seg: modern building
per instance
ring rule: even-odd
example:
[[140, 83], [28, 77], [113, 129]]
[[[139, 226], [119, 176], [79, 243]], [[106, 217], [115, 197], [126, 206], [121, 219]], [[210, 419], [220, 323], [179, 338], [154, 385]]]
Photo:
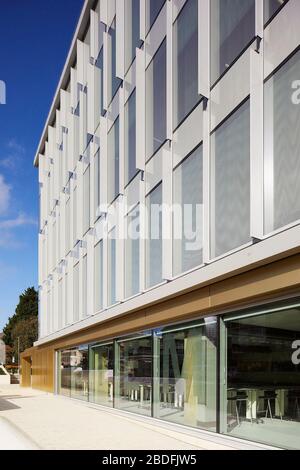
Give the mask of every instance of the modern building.
[[58, 394], [174, 423], [251, 440], [282, 448], [300, 448], [300, 4], [299, 0], [86, 0], [34, 161], [39, 170], [40, 200], [39, 269], [39, 339], [33, 348], [22, 355], [23, 384]]

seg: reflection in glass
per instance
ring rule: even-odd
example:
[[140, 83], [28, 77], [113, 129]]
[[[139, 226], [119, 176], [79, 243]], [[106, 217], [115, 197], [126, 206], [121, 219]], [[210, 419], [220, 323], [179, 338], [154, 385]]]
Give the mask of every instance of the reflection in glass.
[[119, 116], [108, 133], [108, 163], [107, 161], [108, 169], [108, 199], [109, 203], [113, 202], [119, 193]]
[[216, 431], [216, 369], [217, 323], [215, 319], [208, 318], [203, 325], [184, 327], [169, 331], [167, 330], [157, 334], [159, 357], [158, 373], [159, 381], [159, 393], [155, 407], [157, 417], [180, 424], [204, 428], [212, 431]]
[[108, 103], [110, 103], [121, 85], [122, 80], [116, 76], [116, 20], [114, 20], [111, 26], [108, 31], [108, 61], [109, 69], [108, 74], [109, 78], [108, 83]]
[[203, 242], [203, 175], [202, 144], [174, 170], [173, 189], [174, 210], [173, 221], [174, 233], [173, 256], [174, 276], [182, 273], [202, 264]]
[[125, 106], [125, 178], [126, 178], [125, 182], [128, 183], [135, 176], [137, 172], [136, 163], [136, 90], [131, 95]]
[[113, 343], [104, 345], [94, 346], [90, 348], [89, 371], [89, 401], [106, 406], [113, 406], [113, 386], [114, 350]]
[[167, 89], [166, 74], [166, 40], [164, 40], [146, 71], [146, 156], [148, 160], [162, 145], [165, 142], [167, 133], [166, 126]]
[[128, 70], [136, 55], [136, 48], [139, 48], [141, 46], [142, 42], [140, 38], [140, 0], [126, 0], [125, 17], [125, 71]]
[[299, 87], [295, 81], [300, 75], [300, 52], [298, 52], [274, 74], [265, 84], [264, 90], [265, 104], [264, 142], [265, 146], [264, 156], [265, 214], [265, 233], [269, 233], [284, 226], [299, 220], [300, 216], [300, 136], [299, 132], [300, 122]]
[[212, 209], [211, 240], [212, 258], [217, 257], [249, 242], [250, 238], [250, 104], [248, 100], [213, 133], [211, 141], [212, 161], [211, 167], [212, 189]]
[[300, 308], [298, 307], [254, 316], [238, 316], [234, 319], [226, 321], [227, 363], [227, 373], [225, 379], [226, 384], [224, 392], [227, 419], [223, 425], [224, 431], [232, 435], [281, 447], [300, 449], [299, 437], [300, 429], [300, 366], [299, 355], [300, 321]]
[[71, 355], [71, 397], [82, 400], [88, 401], [88, 376], [89, 372], [88, 355], [88, 347], [83, 346], [76, 349], [72, 350]]
[[214, 84], [218, 79], [234, 61], [255, 36], [255, 0], [210, 0], [211, 8], [211, 83]]
[[265, 23], [269, 21], [269, 20], [284, 3], [286, 3], [287, 0], [264, 0], [264, 21]]
[[166, 0], [146, 0], [146, 32], [148, 32], [151, 28], [157, 17], [162, 7]]
[[146, 245], [146, 285], [148, 289], [162, 282], [162, 182], [146, 197], [146, 205], [148, 225]]
[[117, 367], [116, 374], [116, 407], [128, 411], [145, 415], [151, 416], [152, 374], [152, 337], [148, 336], [117, 343], [118, 354], [116, 363]]
[[65, 396], [71, 396], [71, 358], [72, 350], [66, 350], [62, 351], [59, 351], [58, 356], [58, 394]]
[[188, 0], [179, 15], [174, 25], [174, 80], [173, 89], [174, 93], [173, 104], [174, 115], [173, 120], [173, 127], [176, 128], [201, 99], [198, 93], [198, 0]]

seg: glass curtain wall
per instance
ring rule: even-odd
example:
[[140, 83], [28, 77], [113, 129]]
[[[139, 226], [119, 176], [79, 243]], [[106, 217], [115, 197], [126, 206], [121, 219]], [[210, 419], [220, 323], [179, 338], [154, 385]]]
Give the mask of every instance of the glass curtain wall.
[[152, 336], [146, 336], [117, 342], [116, 347], [115, 372], [115, 407], [135, 413], [151, 416], [152, 388]]
[[140, 219], [140, 209], [138, 205], [126, 216], [127, 236], [125, 243], [125, 294], [126, 298], [131, 297], [139, 293], [140, 289]]
[[82, 346], [78, 348], [71, 351], [71, 397], [86, 401], [88, 401], [88, 383], [89, 371], [88, 350], [88, 346]]
[[221, 370], [226, 370], [225, 376], [221, 378], [221, 383], [226, 383], [222, 392], [222, 432], [238, 437], [261, 442], [278, 447], [300, 449], [300, 417], [300, 307], [287, 307], [280, 309], [260, 313], [254, 312], [225, 319], [222, 342], [225, 349], [220, 355], [227, 358]]
[[217, 353], [217, 321], [213, 318], [207, 318], [203, 323], [186, 326], [180, 326], [160, 331], [155, 335], [156, 343], [157, 360], [155, 378], [155, 390], [156, 394], [154, 404], [155, 416], [165, 420], [194, 427], [198, 427], [212, 431], [216, 431], [216, 411]]
[[114, 347], [113, 343], [108, 343], [110, 344], [91, 346], [89, 354], [89, 400], [94, 403], [112, 407], [113, 405], [113, 390], [114, 368]]
[[146, 197], [147, 223], [146, 257], [146, 285], [148, 289], [162, 282], [162, 182]]
[[210, 0], [211, 10], [211, 80], [212, 86], [220, 77], [232, 64], [245, 48], [255, 37], [255, 0]]
[[156, 19], [166, 0], [146, 0], [146, 32], [149, 32]]
[[286, 0], [264, 0], [264, 22], [267, 23], [273, 16], [278, 10], [280, 8], [288, 1]]

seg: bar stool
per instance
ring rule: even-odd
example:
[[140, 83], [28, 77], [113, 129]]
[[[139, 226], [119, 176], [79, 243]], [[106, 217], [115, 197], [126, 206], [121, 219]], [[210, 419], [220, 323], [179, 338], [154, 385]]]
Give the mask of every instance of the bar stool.
[[[247, 403], [248, 398], [246, 392], [241, 392], [237, 391], [236, 395], [232, 396], [233, 397], [228, 397], [228, 402], [234, 402], [235, 404], [235, 409], [236, 419], [239, 426], [241, 422], [240, 417], [241, 411], [241, 407], [244, 402]], [[251, 423], [252, 421], [252, 415], [251, 417]]]
[[271, 401], [274, 401], [276, 408], [276, 404], [277, 402], [279, 413], [282, 422], [282, 413], [281, 411], [277, 393], [272, 391], [267, 392], [269, 391], [263, 393], [265, 394], [259, 397], [260, 400], [265, 400], [263, 401], [268, 403], [267, 404], [266, 409], [263, 410], [259, 410], [259, 406], [257, 412], [258, 413], [265, 413], [265, 419], [267, 418], [269, 413], [269, 415], [272, 422], [274, 416], [273, 416], [272, 412]]

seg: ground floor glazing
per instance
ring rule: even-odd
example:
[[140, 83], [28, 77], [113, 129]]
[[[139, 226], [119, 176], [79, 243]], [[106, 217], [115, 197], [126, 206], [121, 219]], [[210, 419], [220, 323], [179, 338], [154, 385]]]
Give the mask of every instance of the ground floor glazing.
[[57, 351], [57, 393], [67, 396], [192, 427], [230, 435], [283, 448], [300, 448], [300, 301], [290, 301], [274, 305], [267, 305], [234, 313], [223, 317], [205, 317], [191, 323], [183, 323], [141, 332], [127, 337], [119, 337], [106, 342], [78, 346], [74, 348]]

